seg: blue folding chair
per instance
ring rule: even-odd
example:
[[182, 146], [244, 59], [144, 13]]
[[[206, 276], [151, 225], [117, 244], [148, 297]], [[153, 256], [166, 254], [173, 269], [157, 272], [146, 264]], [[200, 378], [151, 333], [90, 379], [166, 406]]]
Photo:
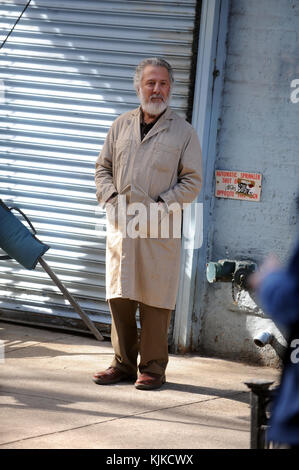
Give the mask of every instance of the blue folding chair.
[[[36, 231], [27, 216], [17, 207], [8, 207], [0, 198], [0, 247], [7, 254], [0, 256], [0, 260], [13, 259], [20, 263], [24, 267], [29, 270], [34, 270], [38, 261], [76, 311], [90, 330], [98, 340], [103, 341], [104, 338], [87, 315], [81, 308], [74, 298], [58, 278], [42, 257], [48, 251], [50, 247], [39, 240], [36, 236]], [[25, 219], [31, 228], [32, 232], [12, 213], [12, 209], [18, 211]]]

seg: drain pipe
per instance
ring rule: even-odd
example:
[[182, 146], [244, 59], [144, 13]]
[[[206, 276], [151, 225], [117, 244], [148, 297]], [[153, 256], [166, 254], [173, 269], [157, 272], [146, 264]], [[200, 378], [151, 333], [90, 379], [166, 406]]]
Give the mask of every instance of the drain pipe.
[[260, 347], [264, 347], [265, 345], [270, 344], [273, 342], [273, 336], [270, 332], [266, 331], [264, 331], [255, 336], [253, 340], [256, 345]]
[[285, 355], [286, 350], [286, 346], [282, 345], [273, 334], [268, 331], [263, 331], [261, 332], [255, 336], [253, 340], [255, 345], [261, 348], [265, 347], [268, 344], [272, 345], [271, 346], [278, 355], [280, 359], [283, 359]]

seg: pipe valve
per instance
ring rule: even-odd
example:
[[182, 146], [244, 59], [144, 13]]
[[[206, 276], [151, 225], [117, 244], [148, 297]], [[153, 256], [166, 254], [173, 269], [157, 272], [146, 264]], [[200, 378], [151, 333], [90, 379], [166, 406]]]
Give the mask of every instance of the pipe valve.
[[237, 260], [226, 260], [220, 260], [216, 262], [211, 262], [207, 263], [207, 278], [208, 282], [212, 283], [219, 282], [231, 282], [241, 289], [248, 290], [248, 284], [247, 282], [248, 278], [257, 268], [256, 264], [250, 260], [237, 261]]

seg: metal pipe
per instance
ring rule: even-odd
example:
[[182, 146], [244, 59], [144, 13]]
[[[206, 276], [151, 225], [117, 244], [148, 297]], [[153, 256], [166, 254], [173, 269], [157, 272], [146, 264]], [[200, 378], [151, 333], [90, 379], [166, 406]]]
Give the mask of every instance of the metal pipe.
[[262, 347], [263, 347], [267, 344], [271, 344], [273, 339], [273, 335], [269, 332], [268, 331], [264, 331], [255, 336], [254, 338], [254, 342], [257, 346]]
[[54, 282], [73, 307], [78, 314], [79, 314], [83, 321], [88, 327], [94, 335], [99, 341], [103, 341], [104, 338], [87, 315], [84, 312], [76, 301], [70, 293], [61, 282], [52, 270], [48, 265], [43, 259], [44, 258], [39, 258], [39, 262], [44, 269]]

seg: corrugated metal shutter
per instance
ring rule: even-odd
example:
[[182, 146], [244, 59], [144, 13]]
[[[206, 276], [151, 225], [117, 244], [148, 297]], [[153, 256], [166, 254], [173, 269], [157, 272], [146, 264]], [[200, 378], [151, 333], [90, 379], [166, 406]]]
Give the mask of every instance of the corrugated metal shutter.
[[[110, 125], [118, 115], [139, 105], [132, 82], [135, 67], [142, 58], [150, 56], [162, 56], [171, 62], [175, 70], [176, 82], [172, 105], [182, 116], [187, 113], [196, 1], [164, 1], [32, 0], [30, 4], [0, 53], [0, 83], [1, 111], [0, 144], [0, 196], [7, 204], [14, 203], [26, 213], [36, 228], [40, 239], [52, 247], [44, 258], [94, 322], [109, 325], [110, 320], [105, 298], [105, 213], [99, 209], [95, 198], [94, 165]], [[41, 267], [29, 272], [15, 262], [0, 261], [0, 318], [11, 318], [38, 323], [45, 323], [78, 328], [77, 316]], [[1, 44], [27, 2], [23, 0], [5, 0], [0, 2]]]

